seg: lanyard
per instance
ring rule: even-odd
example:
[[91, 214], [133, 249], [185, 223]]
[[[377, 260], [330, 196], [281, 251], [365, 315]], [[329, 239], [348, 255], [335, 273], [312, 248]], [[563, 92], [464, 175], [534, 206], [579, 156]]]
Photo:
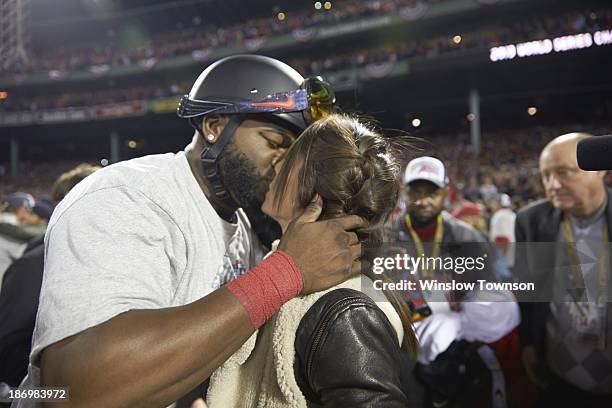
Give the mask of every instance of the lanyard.
[[[564, 212], [562, 224], [562, 230], [570, 263], [571, 274], [570, 277], [575, 288], [584, 288], [585, 285], [579, 258], [576, 250], [575, 241], [568, 213]], [[607, 226], [605, 222], [603, 224], [603, 244], [601, 255], [598, 264], [598, 276], [599, 290], [598, 303], [602, 304], [606, 302], [605, 295], [607, 291], [608, 259], [608, 252], [607, 245], [609, 240]], [[576, 303], [580, 312], [584, 315], [582, 308]], [[579, 301], [575, 297], [574, 301]]]
[[[417, 256], [423, 258], [423, 262], [425, 262], [425, 250], [422, 241], [414, 229], [410, 218], [409, 214], [405, 214], [405, 220], [406, 226], [412, 238], [417, 252]], [[431, 258], [436, 258], [439, 253], [443, 235], [443, 230], [442, 215], [440, 212], [437, 217], [437, 221], [434, 239], [434, 244], [432, 250]], [[424, 270], [424, 278], [433, 278], [433, 268], [430, 267]]]

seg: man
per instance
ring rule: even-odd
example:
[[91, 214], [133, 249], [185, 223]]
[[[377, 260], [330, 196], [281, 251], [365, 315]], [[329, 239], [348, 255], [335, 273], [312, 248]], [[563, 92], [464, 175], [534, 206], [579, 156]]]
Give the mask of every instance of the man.
[[258, 242], [242, 209], [259, 207], [274, 174], [273, 166], [307, 124], [333, 108], [333, 96], [319, 79], [305, 80], [293, 69], [280, 61], [262, 56], [242, 55], [219, 60], [204, 70], [178, 108], [179, 116], [189, 118], [196, 131], [192, 142], [184, 152], [139, 158], [104, 168], [77, 185], [56, 208], [45, 238], [45, 271], [28, 375], [23, 385], [70, 386], [70, 400], [65, 406], [167, 406], [194, 389], [247, 340], [282, 304], [295, 296], [328, 288], [359, 272], [359, 258], [361, 250], [356, 234], [348, 231], [365, 225], [363, 219], [355, 216], [315, 223], [321, 211], [321, 202], [315, 198], [306, 211], [291, 224], [275, 252], [257, 265]]
[[483, 209], [481, 205], [473, 202], [468, 201], [464, 201], [462, 205], [451, 213], [453, 217], [465, 222], [486, 236], [488, 233], [486, 222], [483, 215]]
[[[466, 400], [462, 394], [467, 391], [460, 385], [466, 376], [461, 379], [448, 377], [456, 367], [452, 368], [448, 365], [449, 360], [454, 360], [457, 354], [464, 354], [459, 343], [462, 339], [471, 342], [494, 342], [509, 333], [519, 322], [518, 306], [510, 292], [489, 292], [475, 290], [468, 293], [446, 293], [440, 298], [440, 291], [429, 293], [419, 290], [418, 299], [410, 299], [419, 320], [414, 323], [421, 350], [418, 360], [417, 373], [430, 395], [426, 397], [432, 406], [470, 406], [474, 401]], [[415, 256], [446, 258], [488, 257], [491, 252], [491, 248], [484, 235], [466, 223], [455, 218], [443, 210], [449, 183], [444, 164], [434, 157], [421, 157], [411, 161], [406, 168], [404, 179], [407, 210], [396, 224], [397, 240]], [[415, 274], [420, 281], [434, 278], [439, 280], [475, 281], [479, 279], [493, 280], [493, 258], [484, 261], [485, 271], [467, 271], [462, 275], [453, 270], [442, 271], [433, 266], [419, 269]]]
[[49, 221], [51, 217], [52, 213], [54, 209], [54, 204], [49, 198], [43, 197], [37, 201], [32, 210], [31, 218], [28, 225], [37, 226], [44, 229]]
[[1, 285], [3, 275], [11, 263], [22, 255], [26, 247], [28, 241], [34, 237], [36, 233], [25, 229], [24, 225], [28, 224], [31, 218], [31, 211], [35, 204], [34, 198], [29, 194], [21, 192], [17, 192], [8, 195], [3, 204], [2, 212], [0, 212], [0, 283]]
[[577, 164], [576, 149], [578, 141], [592, 136], [584, 133], [571, 133], [557, 137], [542, 150], [538, 163], [547, 200], [535, 203], [521, 210], [516, 219], [517, 256], [515, 270], [523, 279], [537, 282], [536, 290], [545, 293], [531, 302], [521, 302], [523, 318], [520, 330], [524, 368], [532, 381], [543, 388], [541, 404], [545, 406], [574, 406], [591, 407], [612, 406], [612, 338], [610, 334], [612, 311], [610, 307], [610, 263], [605, 261], [612, 229], [612, 201], [603, 181], [606, 172], [589, 172], [580, 170]]
[[35, 204], [34, 197], [30, 194], [22, 192], [17, 192], [8, 195], [4, 203], [5, 212], [14, 214], [16, 218], [18, 223], [22, 225], [28, 225], [31, 214], [31, 211]]
[[[0, 381], [14, 387], [18, 386], [26, 374], [39, 298], [43, 274], [44, 235], [39, 235], [28, 242], [27, 247], [22, 256], [13, 262], [5, 272], [0, 291]], [[68, 191], [87, 176], [95, 171], [100, 167], [88, 165], [81, 165], [61, 175], [54, 185], [52, 197], [57, 202], [61, 201]], [[52, 202], [44, 199], [38, 201], [31, 211], [39, 216], [46, 224], [51, 216], [53, 209]]]

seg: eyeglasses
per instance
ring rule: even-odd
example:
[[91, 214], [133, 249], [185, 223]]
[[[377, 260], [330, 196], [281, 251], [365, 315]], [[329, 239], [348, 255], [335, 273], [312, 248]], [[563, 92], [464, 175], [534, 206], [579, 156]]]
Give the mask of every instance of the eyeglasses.
[[570, 180], [574, 179], [580, 173], [580, 169], [575, 167], [559, 167], [549, 170], [545, 170], [540, 172], [543, 182], [547, 182], [550, 181], [550, 177], [553, 175], [559, 180], [563, 181]]
[[189, 118], [210, 114], [280, 113], [297, 112], [302, 112], [307, 123], [312, 123], [331, 114], [335, 111], [335, 95], [330, 85], [319, 77], [305, 78], [299, 89], [275, 93], [258, 100], [246, 100], [231, 102], [207, 101], [191, 99], [188, 94], [182, 97], [177, 108], [178, 117]]

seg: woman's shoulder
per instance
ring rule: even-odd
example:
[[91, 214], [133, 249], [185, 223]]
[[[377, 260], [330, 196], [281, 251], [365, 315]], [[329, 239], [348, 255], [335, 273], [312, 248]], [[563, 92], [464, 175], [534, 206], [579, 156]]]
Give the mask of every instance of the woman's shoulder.
[[315, 402], [325, 399], [332, 401], [349, 399], [354, 402], [351, 406], [366, 406], [362, 402], [375, 400], [383, 396], [398, 403], [387, 406], [405, 406], [404, 402], [407, 390], [404, 384], [409, 363], [407, 352], [401, 348], [396, 331], [386, 314], [372, 298], [362, 291], [351, 288], [342, 287], [327, 292], [316, 301], [301, 320], [295, 338], [295, 362], [294, 371], [296, 380], [307, 399]]
[[349, 333], [356, 329], [361, 330], [371, 329], [364, 325], [365, 321], [387, 332], [391, 337], [396, 339], [399, 348], [403, 334], [403, 330], [399, 316], [391, 304], [381, 292], [381, 297], [372, 296], [364, 287], [369, 285], [369, 281], [365, 281], [360, 284], [361, 288], [350, 285], [337, 287], [321, 295], [317, 299], [304, 314], [299, 325], [296, 342], [300, 339], [314, 341], [322, 341], [316, 338], [319, 334], [326, 337], [330, 335], [336, 336], [341, 335], [345, 332]]

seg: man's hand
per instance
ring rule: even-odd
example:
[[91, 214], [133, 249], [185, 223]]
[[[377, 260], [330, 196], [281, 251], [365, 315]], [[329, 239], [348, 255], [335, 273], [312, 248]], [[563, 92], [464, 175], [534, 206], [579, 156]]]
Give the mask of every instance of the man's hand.
[[361, 246], [356, 233], [351, 230], [367, 227], [367, 222], [362, 218], [355, 215], [317, 222], [322, 210], [322, 199], [317, 195], [305, 210], [303, 214], [292, 221], [289, 225], [279, 244], [278, 249], [283, 251], [290, 255], [299, 267], [303, 281], [303, 295], [327, 289], [359, 274], [361, 266], [359, 259], [361, 255]]

